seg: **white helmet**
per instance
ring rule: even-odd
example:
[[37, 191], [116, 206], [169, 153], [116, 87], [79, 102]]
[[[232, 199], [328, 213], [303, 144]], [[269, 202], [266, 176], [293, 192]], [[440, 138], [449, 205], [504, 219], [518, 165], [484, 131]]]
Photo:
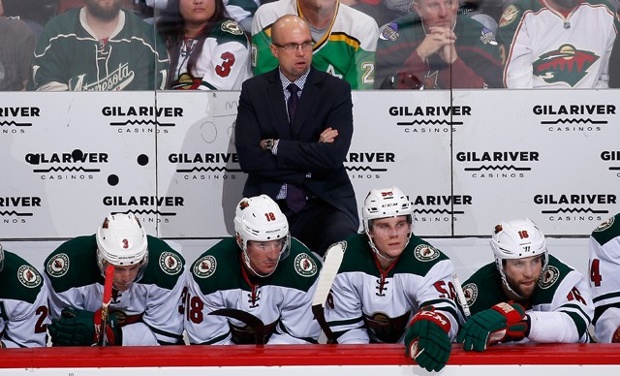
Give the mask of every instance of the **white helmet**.
[[0, 273], [3, 269], [4, 263], [4, 251], [2, 246], [0, 243]]
[[244, 255], [244, 259], [246, 266], [256, 274], [265, 277], [252, 269], [247, 252], [247, 247], [248, 241], [262, 241], [262, 242], [282, 239], [284, 243], [280, 255], [280, 259], [285, 258], [288, 254], [290, 243], [289, 225], [286, 217], [282, 212], [277, 203], [268, 196], [263, 194], [259, 196], [248, 198], [244, 198], [237, 204], [234, 221], [235, 232], [238, 237], [238, 244]]
[[385, 257], [377, 249], [370, 235], [370, 229], [372, 226], [372, 220], [377, 219], [401, 216], [407, 216], [407, 220], [411, 225], [411, 231], [413, 231], [413, 222], [414, 218], [413, 211], [413, 206], [406, 195], [397, 187], [394, 186], [390, 188], [373, 189], [369, 192], [364, 202], [362, 209], [363, 226], [364, 230], [368, 237], [371, 248], [380, 256]]
[[97, 249], [97, 259], [99, 267], [103, 273], [105, 269], [103, 260], [115, 266], [125, 266], [141, 264], [144, 267], [148, 261], [147, 235], [138, 218], [132, 213], [120, 213], [118, 214], [110, 214], [104, 220], [103, 224], [99, 227], [96, 235]]
[[543, 269], [547, 266], [549, 258], [544, 235], [534, 223], [528, 218], [503, 222], [495, 226], [493, 234], [490, 243], [495, 259], [497, 268], [502, 278], [503, 283], [514, 293], [517, 294], [510, 287], [507, 282], [503, 266], [503, 260], [510, 259], [519, 259], [542, 255], [543, 257]]

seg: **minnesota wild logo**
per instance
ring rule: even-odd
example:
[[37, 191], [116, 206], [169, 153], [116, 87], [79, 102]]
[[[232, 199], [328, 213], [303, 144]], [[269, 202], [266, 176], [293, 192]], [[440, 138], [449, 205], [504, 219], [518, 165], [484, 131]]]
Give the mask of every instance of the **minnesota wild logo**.
[[540, 56], [533, 64], [533, 75], [541, 77], [546, 83], [565, 82], [573, 87], [588, 73], [587, 71], [600, 57], [589, 51], [578, 50], [573, 46], [569, 44], [564, 44], [557, 50], [548, 52]]

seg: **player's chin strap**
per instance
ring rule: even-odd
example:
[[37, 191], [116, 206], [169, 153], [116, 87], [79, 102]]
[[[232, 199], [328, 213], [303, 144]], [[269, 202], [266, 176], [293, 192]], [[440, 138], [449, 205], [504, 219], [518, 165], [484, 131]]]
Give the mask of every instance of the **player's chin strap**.
[[505, 272], [504, 272], [502, 259], [496, 259], [496, 265], [501, 277], [502, 282], [504, 286], [508, 291], [516, 297], [515, 301], [516, 300], [520, 301], [527, 300], [522, 296], [513, 289], [509, 284], [506, 278]]
[[[380, 252], [374, 243], [374, 242], [368, 232], [366, 232], [366, 234], [368, 238], [368, 243], [372, 251], [379, 257], [387, 261], [392, 262], [399, 258], [401, 256], [391, 257], [385, 255]], [[403, 250], [406, 248], [411, 238], [412, 233], [410, 232], [408, 236], [407, 240], [404, 246], [403, 245]]]

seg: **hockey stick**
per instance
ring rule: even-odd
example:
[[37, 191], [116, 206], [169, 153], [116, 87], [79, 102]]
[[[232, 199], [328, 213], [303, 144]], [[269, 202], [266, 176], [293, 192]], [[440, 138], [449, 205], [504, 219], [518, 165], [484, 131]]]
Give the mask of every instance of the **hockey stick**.
[[215, 315], [229, 317], [236, 320], [241, 321], [249, 327], [253, 329], [256, 339], [256, 346], [264, 346], [265, 326], [261, 319], [247, 312], [238, 309], [228, 308], [222, 308], [209, 313], [209, 315]]
[[328, 324], [325, 319], [324, 312], [324, 306], [331, 289], [334, 280], [342, 262], [346, 248], [346, 242], [337, 242], [326, 251], [325, 258], [318, 280], [318, 284], [312, 302], [312, 311], [315, 317], [327, 338], [327, 344], [337, 343], [336, 339]]
[[465, 316], [465, 320], [467, 320], [471, 315], [470, 309], [463, 291], [460, 280], [456, 272], [454, 272], [453, 275], [453, 279], [457, 296]]
[[114, 274], [115, 269], [113, 265], [108, 264], [105, 270], [105, 279], [103, 293], [102, 306], [100, 315], [94, 318], [96, 327], [97, 337], [97, 346], [105, 346], [107, 341], [106, 340], [106, 334], [107, 322], [109, 310], [109, 306], [111, 302], [112, 294], [112, 289]]

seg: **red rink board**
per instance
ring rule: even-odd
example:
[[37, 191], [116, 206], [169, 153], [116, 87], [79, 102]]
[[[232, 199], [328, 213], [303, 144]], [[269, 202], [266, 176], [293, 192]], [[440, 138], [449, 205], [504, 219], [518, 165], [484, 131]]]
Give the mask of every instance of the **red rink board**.
[[[135, 347], [131, 349], [120, 347], [81, 347], [22, 349], [8, 349], [0, 350], [0, 368], [116, 367], [229, 366], [271, 366], [370, 365], [409, 365], [413, 362], [405, 357], [402, 345], [370, 344], [372, 345], [273, 345], [260, 348], [252, 345], [222, 346], [178, 346], [156, 347]], [[541, 364], [600, 365], [620, 364], [620, 344], [514, 344], [494, 346], [482, 353], [463, 351], [460, 345], [455, 345], [448, 364], [453, 365], [537, 365]]]

